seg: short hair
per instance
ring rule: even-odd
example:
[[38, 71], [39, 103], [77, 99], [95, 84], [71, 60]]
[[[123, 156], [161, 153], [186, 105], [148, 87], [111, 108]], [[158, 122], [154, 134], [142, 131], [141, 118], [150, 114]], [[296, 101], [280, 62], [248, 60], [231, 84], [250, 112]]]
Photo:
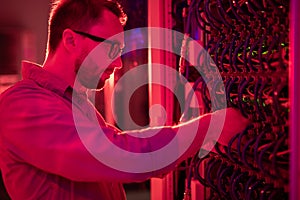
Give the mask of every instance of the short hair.
[[127, 16], [124, 12], [122, 7], [117, 1], [109, 0], [54, 0], [50, 13], [48, 24], [48, 32], [47, 53], [54, 52], [57, 48], [62, 38], [63, 31], [67, 28], [73, 29], [86, 30], [90, 28], [101, 16], [104, 9], [107, 9], [116, 15], [120, 19], [120, 23], [124, 26], [127, 20]]

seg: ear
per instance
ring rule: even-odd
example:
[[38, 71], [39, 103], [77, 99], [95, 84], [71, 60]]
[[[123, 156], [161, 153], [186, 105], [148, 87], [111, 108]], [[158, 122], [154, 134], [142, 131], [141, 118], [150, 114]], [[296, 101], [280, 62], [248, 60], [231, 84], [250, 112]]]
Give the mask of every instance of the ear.
[[76, 51], [76, 47], [78, 44], [78, 40], [76, 34], [70, 29], [66, 29], [63, 31], [62, 38], [62, 42], [64, 46], [68, 51], [72, 51], [72, 53], [75, 49]]

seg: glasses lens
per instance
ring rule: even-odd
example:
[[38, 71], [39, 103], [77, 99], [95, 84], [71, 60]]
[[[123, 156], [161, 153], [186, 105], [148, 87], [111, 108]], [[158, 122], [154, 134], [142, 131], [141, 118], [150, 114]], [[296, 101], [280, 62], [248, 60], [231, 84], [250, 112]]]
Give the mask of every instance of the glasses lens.
[[111, 45], [111, 49], [109, 55], [111, 59], [113, 59], [117, 57], [121, 51], [120, 44], [119, 43], [115, 43]]

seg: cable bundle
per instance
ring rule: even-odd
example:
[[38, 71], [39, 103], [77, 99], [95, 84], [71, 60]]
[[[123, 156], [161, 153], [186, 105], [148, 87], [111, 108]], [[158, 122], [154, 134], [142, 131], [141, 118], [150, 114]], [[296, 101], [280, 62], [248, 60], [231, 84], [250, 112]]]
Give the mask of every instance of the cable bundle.
[[[189, 81], [194, 82], [194, 89], [201, 94], [202, 101], [205, 107], [204, 112], [210, 112], [212, 107], [217, 108], [219, 103], [217, 98], [212, 101], [219, 93], [226, 94], [228, 106], [238, 108], [242, 114], [253, 122], [248, 128], [231, 139], [227, 146], [215, 145], [215, 152], [203, 158], [194, 158], [190, 163], [190, 167], [188, 178], [187, 190], [190, 190], [190, 182], [193, 178], [197, 180], [210, 190], [204, 199], [287, 199], [289, 188], [289, 146], [288, 142], [289, 110], [288, 81], [289, 39], [289, 1], [275, 0], [193, 0], [187, 8], [188, 12], [184, 22], [184, 28], [185, 34], [198, 41], [210, 55], [211, 61], [203, 61], [201, 52], [198, 56], [197, 65], [193, 66], [186, 62], [180, 64], [180, 69]], [[219, 88], [220, 80], [214, 80], [213, 74], [216, 70], [220, 72], [225, 87], [224, 91]], [[188, 41], [184, 41], [186, 51], [188, 51]], [[207, 87], [211, 90], [213, 95], [209, 95]], [[199, 170], [201, 165], [205, 170]], [[189, 98], [186, 102], [188, 107]]]

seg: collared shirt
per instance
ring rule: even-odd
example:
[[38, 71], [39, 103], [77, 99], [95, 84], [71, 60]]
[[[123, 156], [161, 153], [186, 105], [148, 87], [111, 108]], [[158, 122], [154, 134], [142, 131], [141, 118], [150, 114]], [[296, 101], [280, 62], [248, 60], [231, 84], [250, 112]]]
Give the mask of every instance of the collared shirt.
[[[174, 167], [176, 163], [172, 163], [163, 169], [151, 172], [137, 173], [125, 172], [109, 166], [96, 159], [83, 143], [78, 132], [81, 128], [85, 130], [87, 138], [91, 137], [97, 151], [109, 154], [109, 149], [99, 141], [94, 141], [92, 135], [97, 132], [99, 124], [107, 137], [117, 145], [128, 151], [137, 153], [142, 152], [151, 152], [161, 148], [162, 143], [172, 139], [176, 133], [170, 128], [165, 128], [164, 133], [149, 139], [132, 137], [128, 134], [123, 134], [117, 129], [107, 125], [100, 115], [95, 109], [81, 94], [73, 95], [75, 91], [65, 82], [36, 64], [24, 62], [22, 69], [23, 79], [1, 95], [0, 102], [0, 166], [5, 185], [10, 196], [15, 200], [34, 200], [39, 199], [48, 200], [120, 200], [125, 199], [125, 194], [121, 183], [128, 182], [143, 181], [155, 175], [166, 172]], [[88, 115], [91, 108], [97, 117], [96, 123], [93, 117]], [[78, 119], [74, 121], [74, 111]], [[157, 162], [154, 157], [152, 162]]]

